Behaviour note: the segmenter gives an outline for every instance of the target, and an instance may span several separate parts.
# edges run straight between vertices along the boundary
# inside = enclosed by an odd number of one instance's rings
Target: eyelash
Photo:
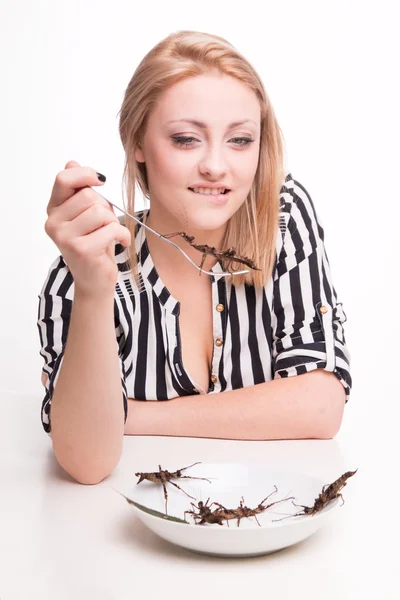
[[[177,137],[172,137],[173,142],[181,147],[185,146],[187,147],[191,145],[192,144],[187,141],[189,140],[193,140],[197,139],[193,137],[188,137],[181,136]],[[235,144],[238,146],[243,147],[248,147],[254,140],[250,138],[244,137],[231,138],[234,140],[244,140],[244,143],[239,144]]]

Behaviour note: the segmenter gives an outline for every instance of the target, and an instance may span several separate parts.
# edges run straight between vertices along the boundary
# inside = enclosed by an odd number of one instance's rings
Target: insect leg
[[[189,510],[185,511],[184,515],[185,514],[187,513],[190,514],[194,515],[198,514],[194,512],[197,507],[198,510],[198,507],[192,502],[190,502],[190,504],[194,510]]]
[[[260,504],[260,505],[264,504],[265,501],[272,495],[278,491],[276,485],[275,486],[274,485],[275,489],[275,490],[268,495]]]
[[[165,504],[165,514],[168,515],[167,510],[167,504],[168,494],[166,488],[165,483],[163,480],[162,483],[164,492]]]
[[[189,478],[199,480],[205,480],[209,482],[210,483],[212,482],[209,479],[200,477],[186,476],[182,476],[179,478]]]
[[[292,501],[292,504],[295,506],[300,507],[304,509],[310,508],[304,505],[301,505],[297,504]]]
[[[281,502],[292,500],[292,501],[296,498],[292,496],[293,497],[289,497],[281,499],[272,503],[266,506],[268,507],[265,508],[270,508],[272,506]]]
[[[261,526],[257,518],[257,515],[254,515],[254,517],[258,525]]]
[[[221,504],[217,502],[212,502],[210,506],[210,508],[214,505],[221,509],[225,510],[226,512],[228,509],[226,507]]]
[[[169,483],[174,486],[178,489],[180,490],[184,493],[189,497],[195,500],[197,499],[189,494],[179,486],[171,480],[170,479]]]
[[[188,466],[178,469],[178,471],[182,471],[192,467],[198,464],[201,464],[201,461],[198,461]]]
[[[227,260],[227,271],[230,271],[232,265],[233,259],[229,259],[227,258],[224,260]]]
[[[174,232],[176,233],[163,234],[163,237],[168,238],[166,239],[173,237],[177,235],[181,235],[181,232]]]
[[[204,268],[203,267],[203,265],[205,261],[207,254],[205,251],[202,256],[201,264],[200,265],[200,269]],[[199,271],[199,275],[201,275],[201,271]]]
[[[278,522],[285,519],[298,516],[304,516],[305,513],[295,513],[297,514],[289,515],[288,515],[280,519],[274,520],[271,521],[273,522]]]

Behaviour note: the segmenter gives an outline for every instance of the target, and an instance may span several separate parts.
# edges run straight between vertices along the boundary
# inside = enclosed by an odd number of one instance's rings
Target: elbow
[[[93,477],[93,474],[89,474],[89,476],[86,475],[74,477],[74,480],[78,483],[84,485],[96,485],[102,482],[111,473],[107,473],[103,476],[97,477]]]
[[[311,372],[315,384],[314,391],[314,407],[312,423],[313,423],[313,437],[317,439],[332,439],[337,435],[340,429],[343,419],[346,396],[345,390],[342,384],[334,373],[320,370]]]
[[[99,465],[91,466],[89,465],[85,465],[85,468],[75,469],[67,469],[63,466],[62,468],[67,471],[70,476],[78,483],[84,485],[96,485],[100,483],[110,475],[113,471],[116,465],[105,465],[100,468]]]
[[[111,463],[110,461],[103,462],[99,460],[84,461],[73,456],[69,453],[68,455],[58,450],[53,443],[53,448],[54,454],[59,465],[74,481],[83,485],[96,485],[100,483],[112,473],[119,461],[119,457]]]
[[[336,420],[330,421],[321,426],[319,432],[318,439],[333,439],[338,433],[340,429],[341,423],[341,418],[340,420]]]
[[[89,468],[84,470],[83,469],[79,470],[72,469],[64,466],[58,461],[63,470],[67,472],[70,477],[76,482],[83,485],[96,485],[100,483],[112,473],[113,468],[109,469],[102,469],[101,471],[94,469]]]
[[[321,418],[319,426],[320,426],[320,439],[331,439],[335,437],[340,430],[343,418],[346,397],[346,393],[343,386],[333,373],[331,373],[331,379],[329,388],[321,398],[323,406],[320,412]]]

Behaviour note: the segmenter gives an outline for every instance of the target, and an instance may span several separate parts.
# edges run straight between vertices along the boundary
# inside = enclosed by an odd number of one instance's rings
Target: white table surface
[[[383,600],[400,597],[397,587],[398,553],[397,547],[398,521],[397,496],[393,497],[388,479],[390,472],[373,449],[374,439],[353,440],[349,434],[340,432],[333,440],[239,441],[151,436],[125,436],[123,453],[119,464],[112,474],[97,486],[79,485],[59,467],[52,450],[51,439],[45,434],[40,422],[40,396],[2,394],[0,404],[0,600],[127,600],[133,598],[203,600],[224,598],[228,600],[265,599],[309,599],[328,600],[374,598]],[[172,470],[196,461],[240,462],[255,461],[265,465],[297,469],[330,482],[347,470],[360,469],[343,491],[345,504],[337,510],[327,525],[305,541],[276,553],[252,558],[217,558],[196,554],[168,543],[146,529],[134,514],[134,510],[113,488],[123,491],[136,482],[135,471],[155,470],[159,462]]]

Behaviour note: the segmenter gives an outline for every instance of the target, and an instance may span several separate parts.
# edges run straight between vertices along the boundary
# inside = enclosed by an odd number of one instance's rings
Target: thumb
[[[75,167],[80,167],[81,165],[77,162],[73,160],[69,161],[68,161],[65,166],[65,169],[67,169]]]

